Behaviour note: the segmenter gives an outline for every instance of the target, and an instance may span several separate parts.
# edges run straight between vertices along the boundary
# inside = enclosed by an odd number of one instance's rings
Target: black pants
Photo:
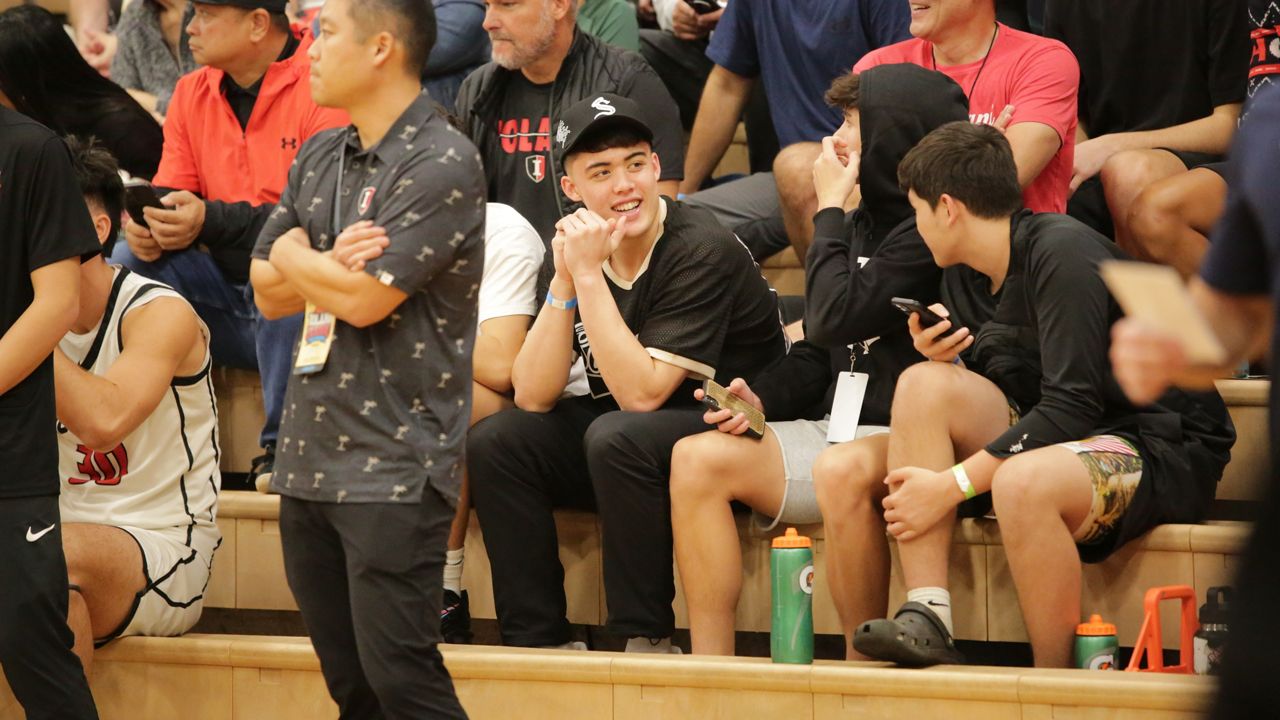
[[[280,523],[287,578],[321,662],[323,676],[344,720],[432,718],[466,718],[438,649],[444,551],[454,511],[438,493],[427,486],[420,504],[332,504],[281,498]]]
[[[674,631],[674,582],[668,482],[672,448],[679,439],[708,429],[698,408],[660,410],[647,413],[603,412],[590,397],[563,400],[549,413],[541,414],[509,409],[480,422],[470,431],[467,450],[472,494],[492,568],[495,603],[504,644],[535,647],[562,644],[571,639],[552,508],[598,509],[603,527],[603,563],[609,628],[629,636],[666,637]]]
[[[94,720],[98,717],[83,669],[73,650],[74,636],[67,624],[68,600],[68,576],[62,544],[58,497],[53,495],[28,498],[0,499],[0,661],[11,690],[24,709],[29,720]]]

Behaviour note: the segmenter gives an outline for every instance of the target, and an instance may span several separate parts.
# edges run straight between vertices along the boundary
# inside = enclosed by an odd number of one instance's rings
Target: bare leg
[[[1074,452],[1060,447],[1047,447],[1013,457],[1003,463],[993,478],[992,494],[1010,567],[1033,650],[1035,664],[1040,667],[1065,667],[1069,666],[1075,625],[1080,621],[1081,566],[1073,535],[1087,517],[1092,504],[1093,490],[1089,471]]]
[[[79,587],[81,592],[70,592],[68,624],[75,634],[75,650],[89,677],[94,639],[106,637],[121,626],[132,608],[135,597],[146,585],[141,551],[129,533],[112,526],[71,523],[64,526],[62,536],[70,583]]]
[[[1216,172],[1202,167],[1152,183],[1139,194],[1131,209],[1128,225],[1135,248],[1141,257],[1172,266],[1186,278],[1195,275],[1208,248],[1207,236],[1224,210],[1227,188],[1225,180]]]
[[[821,144],[806,142],[791,145],[783,149],[774,160],[774,174],[787,235],[803,266],[814,232],[813,217],[817,209],[817,200],[812,178],[813,164],[821,151]]]
[[[478,422],[500,411],[514,406],[511,400],[478,383],[473,381],[473,402],[469,428]],[[457,510],[451,528],[447,544],[447,550],[458,550],[464,547],[470,514],[469,481],[464,471]]]
[[[884,482],[889,436],[884,434],[832,446],[820,455],[812,468],[817,497],[824,521],[826,575],[845,637],[847,660],[866,659],[852,648],[853,635],[858,626],[869,619],[884,617],[887,613],[890,566],[890,554],[880,502],[888,494]]]
[[[888,469],[910,466],[942,471],[979,450],[1009,427],[1009,410],[1006,398],[994,384],[978,375],[955,365],[935,362],[924,362],[911,367],[901,375],[895,392],[888,455]],[[955,514],[951,513],[931,529],[910,541],[898,542],[906,588],[948,587],[948,565]]]
[[[775,513],[781,506],[785,485],[781,446],[771,430],[760,442],[712,431],[680,440],[673,450],[670,486],[675,555],[689,611],[692,652],[698,654],[734,655],[736,608],[742,585],[742,561],[738,533],[729,501],[737,500],[766,513]]]
[[[1132,229],[1129,224],[1133,205],[1140,193],[1152,183],[1186,171],[1185,165],[1171,152],[1164,150],[1135,150],[1117,153],[1107,160],[1100,174],[1105,195],[1115,228],[1117,244],[1128,253],[1142,259],[1141,250],[1134,241]]]

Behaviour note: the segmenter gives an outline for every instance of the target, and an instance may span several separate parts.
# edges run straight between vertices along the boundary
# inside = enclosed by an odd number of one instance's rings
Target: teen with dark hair
[[[552,506],[597,507],[603,526],[604,579],[609,605],[608,626],[629,638],[627,650],[669,651],[674,624],[668,479],[672,446],[682,437],[705,429],[692,394],[698,380],[752,378],[786,350],[775,297],[744,247],[707,212],[659,196],[661,166],[638,103],[615,94],[589,96],[560,113],[556,126],[557,159],[567,167],[561,186],[568,197],[586,207],[560,220],[553,244],[554,273],[546,299],[516,359],[512,372],[516,407],[479,422],[468,436],[467,455],[474,500],[492,565],[495,600],[503,643],[524,646],[561,646],[570,641]],[[586,396],[562,399],[574,358],[583,357],[590,391]]]
[[[68,621],[75,635],[75,649],[87,671],[96,645],[128,635],[178,635],[190,629],[200,617],[214,553],[222,539],[216,524],[217,493],[220,483],[216,445],[217,415],[214,403],[207,330],[186,301],[168,287],[106,263],[100,255],[81,263],[79,314],[55,354],[63,542],[71,588]],[[114,161],[99,147],[72,143],[72,158],[100,243],[109,241],[123,193]]]
[[[672,522],[694,653],[733,654],[734,620],[741,579],[741,560],[731,502],[745,503],[774,525],[825,522],[827,563],[832,595],[845,631],[848,655],[854,629],[864,620],[885,614],[888,600],[889,550],[874,502],[883,483],[890,406],[898,374],[918,359],[900,313],[889,301],[897,295],[929,303],[938,299],[940,272],[915,229],[914,215],[896,181],[896,167],[907,151],[936,126],[966,118],[968,103],[960,87],[940,73],[907,64],[877,67],[860,74],[843,74],[833,82],[825,97],[846,119],[833,136],[823,139],[823,151],[812,172],[819,208],[806,276],[806,340],[793,345],[787,357],[750,383],[735,378],[730,389],[767,414],[769,428],[760,442],[738,437],[745,429],[745,419],[728,411],[708,412],[703,418],[720,429],[681,440],[673,452],[671,481]],[[851,372],[866,374],[866,400],[861,406],[835,405],[838,385],[854,381]],[[843,206],[856,183],[862,187],[860,208],[846,216]],[[861,411],[851,426],[848,413]]]
[[[916,346],[929,361],[910,367],[899,380],[892,410],[885,516],[889,532],[897,538],[906,586],[914,594],[892,620],[874,620],[858,628],[853,645],[862,654],[913,666],[961,660],[952,643],[947,568],[956,508],[962,501],[990,492],[1037,666],[1064,667],[1069,663],[1073,629],[1080,619],[1081,561],[1098,562],[1157,524],[1197,522],[1207,512],[1236,434],[1217,392],[1198,394],[1171,391],[1142,409],[1126,400],[1108,367],[1109,330],[1122,313],[1098,275],[1099,262],[1125,256],[1112,243],[1072,218],[1021,210],[1021,190],[1010,144],[995,128],[953,122],[932,132],[903,159],[898,176],[915,210],[918,230],[945,274],[944,299],[953,321],[922,330],[917,315],[908,320]],[[950,327],[968,324],[970,302],[994,305],[992,319],[957,345]],[[954,363],[957,348],[970,350],[965,363]]]
[[[290,173],[288,184],[256,247],[251,270],[256,302],[268,318],[306,311],[307,320],[288,387],[272,490],[282,495],[280,521],[286,574],[319,657],[323,674],[343,718],[465,718],[438,648],[445,546],[462,479],[461,453],[471,408],[473,351],[484,248],[484,176],[475,146],[449,124],[420,84],[435,25],[432,7],[421,0],[328,0],[320,12],[320,37],[311,48],[312,93],[317,104],[348,110],[354,126],[324,132],[307,143]],[[330,343],[318,355],[308,338],[328,334]],[[364,236],[367,221],[386,232]]]
[[[36,6],[18,6],[0,13],[0,103],[38,121],[62,135],[75,135],[85,139],[95,138],[114,155],[119,165],[132,175],[151,179],[160,163],[163,140],[161,128],[150,114],[122,88],[103,77],[85,62],[60,22],[48,11]]]
[[[0,437],[0,465],[10,470],[0,481],[0,590],[0,665],[16,698],[32,720],[96,720],[97,716],[82,666],[72,651],[73,635],[67,626],[68,584],[58,503],[59,477],[53,351],[77,317],[81,260],[98,254],[98,243],[64,143],[45,127],[4,107],[0,107],[0,240]]]

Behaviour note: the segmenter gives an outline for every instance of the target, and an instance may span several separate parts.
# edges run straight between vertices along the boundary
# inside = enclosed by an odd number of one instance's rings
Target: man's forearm
[[[121,387],[107,379],[88,372],[72,361],[61,351],[54,352],[58,419],[92,449],[103,451],[111,450],[126,433],[122,432],[118,422],[121,418],[120,409],[128,406],[128,402]]]
[[[297,294],[317,307],[354,326],[363,327],[369,324],[366,314],[367,309],[361,280],[370,277],[360,272],[352,272],[335,260],[309,247],[283,236],[273,249],[270,262]]]
[[[551,409],[566,387],[573,358],[574,312],[544,304],[526,337],[512,367],[511,380],[515,393],[515,404],[522,409],[534,412],[544,412]]]
[[[37,286],[34,300],[0,339],[0,395],[7,393],[28,376],[44,362],[74,322],[78,312],[79,292],[79,259],[72,258],[38,270],[33,275],[46,274],[50,281]]]
[[[476,338],[473,356],[473,377],[474,381],[498,393],[507,394],[512,389],[512,373],[514,362],[509,349],[498,338],[479,333]]]
[[[301,312],[305,307],[305,300],[274,266],[266,260],[255,259],[251,261],[250,274],[251,283],[254,289],[254,302],[265,318],[272,320]]]
[[[747,103],[754,80],[738,75],[715,65],[704,88],[686,156],[684,178],[680,184],[681,192],[690,193],[695,192],[714,169],[731,143],[740,117]]]
[[[1157,130],[1122,133],[1118,133],[1113,136],[1120,150],[1165,148],[1182,151],[1215,154],[1225,154],[1229,148],[1238,120],[1241,106],[1237,104],[1220,106],[1209,116],[1183,124]]]
[[[581,316],[585,331],[591,342],[593,359],[605,383],[623,410],[649,410],[661,405],[667,399],[674,388],[667,385],[659,374],[659,363],[652,358],[627,325],[621,315],[601,271],[576,281]]]

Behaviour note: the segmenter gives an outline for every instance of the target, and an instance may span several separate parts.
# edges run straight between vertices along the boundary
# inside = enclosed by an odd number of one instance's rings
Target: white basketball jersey
[[[61,477],[60,513],[64,523],[93,523],[153,530],[186,529],[187,543],[216,542],[216,501],[220,486],[217,416],[208,346],[208,329],[200,322],[206,351],[202,368],[195,376],[174,378],[162,400],[147,419],[110,452],[92,451],[59,421],[59,470]],[[97,328],[83,335],[68,333],[59,344],[63,353],[93,375],[104,375],[123,351],[122,324],[127,314],[158,298],[182,298],[171,288],[116,267],[116,277],[102,321]],[[214,547],[193,547],[211,557]],[[214,530],[195,534],[197,527]]]

